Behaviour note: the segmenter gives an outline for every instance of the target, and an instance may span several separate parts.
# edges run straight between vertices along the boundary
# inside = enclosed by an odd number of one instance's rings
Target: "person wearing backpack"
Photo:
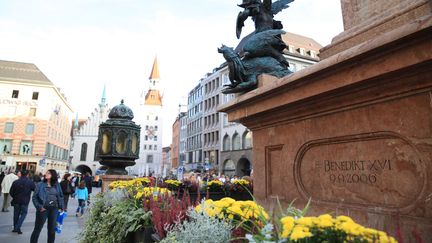
[[[76,211],[76,217],[81,216],[85,213],[84,212],[85,204],[88,199],[88,191],[84,180],[82,180],[76,190],[75,195],[77,197],[79,206],[78,207]]]
[[[74,189],[71,183],[71,175],[70,173],[66,173],[63,177],[62,182],[61,180],[60,184],[64,197],[64,211],[67,211],[69,196],[73,194],[74,193]]]

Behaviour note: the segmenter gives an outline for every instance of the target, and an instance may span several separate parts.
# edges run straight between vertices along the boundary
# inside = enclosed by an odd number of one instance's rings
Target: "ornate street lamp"
[[[106,172],[107,175],[127,175],[126,167],[135,165],[135,161],[139,156],[140,132],[140,126],[135,124],[132,120],[134,117],[132,110],[128,107],[124,105],[124,101],[122,99],[120,104],[114,107],[113,107],[108,116],[109,118],[107,121],[99,125],[99,130],[97,146],[98,146],[97,155],[100,161],[100,164],[107,166],[109,168]]]

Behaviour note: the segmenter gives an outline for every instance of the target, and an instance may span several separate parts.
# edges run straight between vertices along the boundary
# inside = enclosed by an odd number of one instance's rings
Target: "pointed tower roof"
[[[73,128],[76,129],[78,129],[79,124],[78,121],[78,113],[76,113],[76,118],[75,119]]]
[[[102,95],[101,99],[101,103],[99,104],[104,105],[106,101],[106,84],[104,84]]]
[[[158,67],[157,56],[155,56],[155,57],[151,73],[149,79],[152,80],[159,80],[160,78],[160,76]]]

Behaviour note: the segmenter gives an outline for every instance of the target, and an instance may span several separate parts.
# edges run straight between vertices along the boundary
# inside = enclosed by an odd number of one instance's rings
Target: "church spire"
[[[157,56],[155,56],[152,69],[149,79],[152,81],[155,80],[160,80],[159,68],[158,67]]]
[[[154,61],[153,65],[149,79],[149,89],[147,93],[146,94],[144,102],[145,105],[153,105],[162,106],[162,97],[159,91],[159,85],[160,77],[157,59],[156,55]]]
[[[105,105],[106,101],[106,84],[104,84],[102,95],[101,99],[101,103],[99,104],[104,105]]]

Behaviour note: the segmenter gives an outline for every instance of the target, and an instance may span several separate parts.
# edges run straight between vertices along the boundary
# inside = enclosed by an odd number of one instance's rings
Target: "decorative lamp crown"
[[[123,119],[132,120],[134,117],[133,112],[128,106],[124,105],[124,100],[122,99],[120,104],[112,108],[108,116],[111,119]]]

